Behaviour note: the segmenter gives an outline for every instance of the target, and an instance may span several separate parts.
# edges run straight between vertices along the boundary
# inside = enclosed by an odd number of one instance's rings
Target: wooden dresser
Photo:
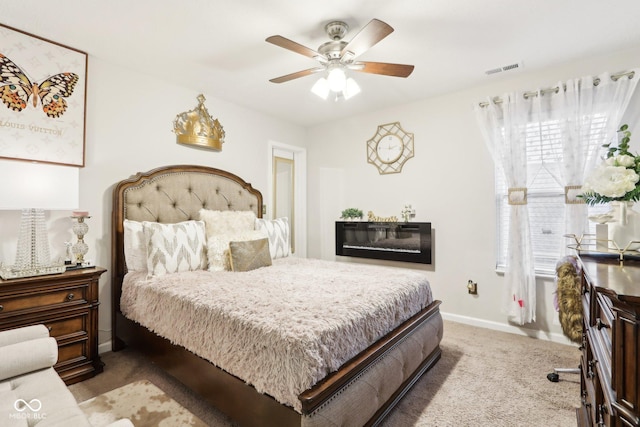
[[[98,354],[98,332],[99,276],[107,270],[100,268],[90,268],[71,271],[60,274],[8,280],[0,280],[0,330],[12,329],[17,327],[38,324],[43,324],[49,328],[51,336],[56,338],[59,349],[58,362],[54,367],[66,384],[70,384],[84,380],[102,371],[103,365]]]
[[[640,372],[638,368],[640,361],[640,261],[626,260],[622,263],[616,259],[610,259],[581,255],[580,259],[583,269],[583,298],[584,320],[583,350],[581,360],[581,383],[582,405],[577,414],[579,426],[640,426]]]

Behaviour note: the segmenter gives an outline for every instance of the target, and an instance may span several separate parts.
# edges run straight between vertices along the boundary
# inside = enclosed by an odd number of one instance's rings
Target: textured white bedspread
[[[128,273],[124,280],[120,307],[124,315],[173,342],[186,348],[252,385],[260,392],[265,393],[300,412],[299,395],[385,334],[432,302],[432,294],[424,272],[407,269],[289,257],[275,260],[272,266],[242,273],[197,271],[173,274],[147,279],[144,273]]]

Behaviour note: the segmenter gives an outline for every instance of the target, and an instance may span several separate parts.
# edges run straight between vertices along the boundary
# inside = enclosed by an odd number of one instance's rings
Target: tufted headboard
[[[115,312],[119,311],[122,282],[126,271],[124,255],[124,219],[139,221],[151,221],[165,223],[174,223],[199,218],[199,210],[203,208],[213,210],[253,210],[258,218],[262,217],[262,194],[241,178],[229,172],[204,166],[190,165],[177,165],[157,168],[145,173],[139,173],[132,177],[116,184],[113,194],[112,229],[112,306]]]

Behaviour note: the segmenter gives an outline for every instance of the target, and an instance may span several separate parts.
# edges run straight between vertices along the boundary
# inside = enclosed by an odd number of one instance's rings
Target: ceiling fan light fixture
[[[328,84],[331,91],[336,92],[340,92],[344,90],[346,86],[347,79],[346,74],[342,67],[333,67],[329,69],[327,77]]]
[[[378,62],[363,62],[355,60],[361,55],[393,32],[393,28],[386,23],[378,19],[373,19],[362,28],[349,42],[342,40],[348,29],[347,24],[342,21],[332,21],[325,26],[325,31],[331,40],[320,45],[316,51],[279,35],[270,36],[265,41],[296,53],[313,59],[319,62],[322,66],[285,75],[269,80],[274,83],[282,83],[303,77],[319,71],[327,70],[326,78],[331,90],[337,98],[343,98],[347,80],[346,69],[350,70],[386,76],[407,77],[413,72],[413,65]],[[358,93],[349,90],[348,93]]]
[[[346,80],[346,84],[344,89],[343,92],[344,99],[347,100],[361,92],[361,88],[353,78],[349,78]]]
[[[313,93],[321,98],[326,100],[328,97],[330,90],[328,80],[323,77],[322,77],[312,86],[311,91]]]

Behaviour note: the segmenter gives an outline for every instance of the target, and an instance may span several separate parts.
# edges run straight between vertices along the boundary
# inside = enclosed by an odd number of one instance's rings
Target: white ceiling
[[[640,46],[640,1],[636,0],[471,0],[331,0],[315,1],[297,0],[59,0],[53,3],[40,0],[3,0],[0,4],[0,23],[85,51],[93,57],[152,75],[205,94],[209,98],[221,98],[305,126],[321,124],[337,118],[384,108],[509,77],[509,72],[486,76],[486,70],[522,61],[525,71],[532,71],[584,57]],[[359,73],[353,74],[362,88],[362,93],[345,102],[323,101],[308,91],[319,76],[313,75],[282,84],[269,83],[268,79],[316,66],[314,60],[265,42],[265,37],[278,34],[314,49],[328,40],[323,28],[328,21],[345,20],[351,28],[344,40],[349,40],[373,18],[388,22],[396,31],[361,56],[360,60],[414,64],[416,69],[407,79]],[[209,110],[214,112],[216,107],[208,102]]]

